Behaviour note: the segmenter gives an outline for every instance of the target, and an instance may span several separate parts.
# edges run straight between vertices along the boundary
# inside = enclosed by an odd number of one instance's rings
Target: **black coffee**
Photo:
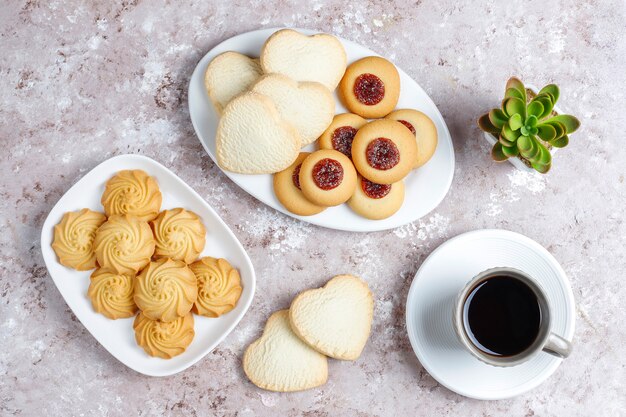
[[[537,297],[531,288],[521,281],[513,277],[501,275],[489,278],[476,286],[466,299],[464,306],[464,325],[469,337],[476,347],[488,354],[496,356],[511,356],[522,352],[532,345],[538,335],[541,321],[541,311]]]

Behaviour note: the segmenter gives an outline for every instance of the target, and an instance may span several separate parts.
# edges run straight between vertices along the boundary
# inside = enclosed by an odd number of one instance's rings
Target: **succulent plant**
[[[495,161],[504,161],[511,157],[520,157],[525,163],[541,173],[547,173],[551,166],[552,159],[550,151],[551,147],[560,148],[567,146],[569,142],[569,135],[581,126],[579,120],[572,115],[557,114],[553,109],[559,97],[559,89],[557,85],[551,84],[544,87],[535,95],[532,91],[527,89],[519,79],[512,77],[507,81],[505,94],[501,108],[492,109],[489,113],[485,114],[478,119],[478,126],[484,131],[494,135],[498,140],[492,148],[492,156]]]

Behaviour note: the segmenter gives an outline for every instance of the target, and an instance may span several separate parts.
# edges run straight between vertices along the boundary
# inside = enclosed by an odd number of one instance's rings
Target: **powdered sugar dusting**
[[[535,172],[529,172],[517,169],[515,169],[509,174],[507,174],[511,184],[514,187],[523,187],[535,194],[542,192],[546,186],[546,179],[545,175]]]
[[[434,214],[426,220],[421,219],[417,222],[410,223],[394,230],[394,234],[398,237],[403,239],[409,237],[415,237],[419,240],[424,241],[427,239],[437,237],[444,237],[449,227],[450,219],[439,214]]]

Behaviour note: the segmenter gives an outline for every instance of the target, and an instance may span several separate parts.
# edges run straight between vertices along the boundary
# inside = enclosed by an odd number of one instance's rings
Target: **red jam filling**
[[[374,74],[366,73],[358,76],[355,81],[353,89],[354,94],[358,101],[366,105],[375,105],[379,103],[383,100],[385,93],[385,87],[383,81]]]
[[[336,160],[328,158],[324,158],[316,163],[313,168],[312,173],[313,180],[318,187],[323,190],[330,190],[335,188],[340,185],[343,179],[344,171],[342,165]]]
[[[389,139],[381,137],[373,140],[369,143],[366,149],[366,158],[369,165],[374,168],[380,170],[388,170],[396,166],[400,161],[400,153],[396,145]]]
[[[388,195],[391,190],[391,184],[378,184],[370,181],[364,178],[362,178],[361,182],[361,186],[364,193],[370,198],[375,199],[379,199],[384,197]]]
[[[292,174],[292,180],[294,185],[300,190],[301,190],[299,175],[301,167],[302,164],[298,164],[295,168]]]
[[[405,120],[399,120],[397,121],[401,123],[404,125],[415,135],[416,135],[416,131],[413,125],[409,122]]]
[[[350,126],[343,126],[334,130],[331,139],[332,147],[336,150],[351,158],[351,149],[353,140],[358,130]]]

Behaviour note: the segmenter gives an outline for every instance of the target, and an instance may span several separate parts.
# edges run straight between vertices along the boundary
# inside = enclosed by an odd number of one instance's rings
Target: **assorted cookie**
[[[326,383],[328,376],[328,357],[344,360],[356,360],[360,355],[370,335],[373,316],[373,297],[366,282],[352,275],[339,275],[330,280],[324,287],[305,291],[296,296],[288,310],[280,310],[271,315],[260,338],[249,345],[244,354],[243,361],[243,368],[246,375],[253,384],[266,390],[283,392],[300,391],[316,387]]]
[[[382,184],[374,183],[359,175],[355,192],[347,203],[350,208],[356,213],[366,218],[374,220],[379,220],[390,217],[400,209],[404,201],[405,189],[403,181],[399,181],[392,184]]]
[[[314,204],[321,206],[335,206],[346,202],[354,192],[357,176],[353,165],[349,158],[340,152],[333,150],[319,150],[308,155],[303,161],[299,173],[299,182],[302,192],[306,198]]]
[[[418,150],[416,160],[413,168],[419,168],[429,161],[436,149],[438,142],[437,128],[430,118],[423,113],[419,111],[411,109],[396,110],[388,114],[385,118],[398,121],[407,127],[415,136]]]
[[[367,123],[367,120],[355,114],[349,113],[343,113],[335,116],[328,127],[319,138],[318,144],[320,149],[332,149],[338,151],[351,158],[351,150],[353,140],[358,130]]]
[[[197,259],[205,247],[206,229],[198,215],[180,207],[159,212],[162,196],[156,179],[141,170],[128,170],[119,172],[108,181],[101,201],[107,214],[85,209],[75,212],[65,213],[59,224],[55,226],[52,247],[62,265],[82,271],[96,269],[91,275],[87,295],[95,311],[112,320],[134,317],[140,311],[134,323],[136,341],[148,355],[168,359],[183,353],[194,338],[194,320],[192,312],[214,319],[235,309],[243,290],[239,273],[227,260],[208,257]]]
[[[304,195],[301,189],[299,173],[300,174],[302,163],[311,153],[306,152],[301,152],[294,163],[286,169],[275,174],[273,178],[273,185],[275,194],[280,203],[288,210],[293,213],[302,216],[309,216],[322,212],[327,207],[315,204],[308,200]]]

